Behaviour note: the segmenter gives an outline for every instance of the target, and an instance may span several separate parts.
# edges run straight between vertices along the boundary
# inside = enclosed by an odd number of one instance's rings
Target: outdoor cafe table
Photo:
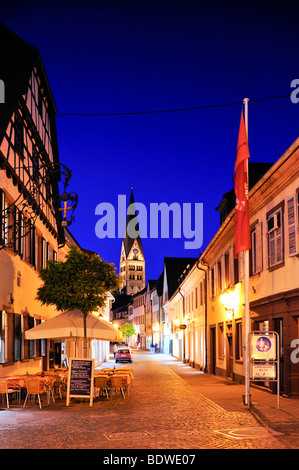
[[[9,386],[13,387],[13,382],[18,384],[21,388],[26,388],[26,381],[29,380],[37,380],[40,382],[43,389],[46,389],[47,385],[49,385],[53,379],[54,378],[52,378],[48,376],[44,376],[40,375],[41,376],[33,375],[15,375],[17,376],[13,376],[3,377],[3,379],[8,381],[9,385]]]
[[[63,372],[51,371],[46,371],[42,373],[39,373],[35,374],[35,377],[42,377],[55,378],[59,378],[63,380],[67,380],[68,375],[68,371]]]

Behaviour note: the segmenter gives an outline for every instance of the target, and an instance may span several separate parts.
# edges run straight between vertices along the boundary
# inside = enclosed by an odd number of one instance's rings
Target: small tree
[[[58,311],[79,310],[83,312],[84,328],[84,352],[86,358],[86,320],[87,314],[97,310],[104,306],[107,298],[108,292],[117,288],[119,284],[119,279],[112,264],[105,262],[96,254],[90,255],[75,246],[71,246],[65,261],[59,261],[49,260],[46,268],[40,269],[39,275],[44,284],[37,290],[37,299],[44,305],[55,305]]]
[[[128,338],[133,335],[137,333],[136,332],[133,325],[128,323],[124,323],[120,328],[120,330],[123,335],[124,336]]]

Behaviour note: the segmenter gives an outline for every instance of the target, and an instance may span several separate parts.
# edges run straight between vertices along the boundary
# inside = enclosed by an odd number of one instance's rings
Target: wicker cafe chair
[[[114,376],[116,377],[120,377],[122,378],[123,388],[124,390],[128,390],[128,392],[131,385],[131,379],[132,381],[131,374],[130,375],[129,371],[123,371],[119,370],[115,372]]]
[[[123,387],[122,378],[116,375],[110,377],[111,383],[111,387],[116,390],[119,389],[121,394],[124,400],[125,398],[124,391]]]
[[[134,378],[132,368],[128,367],[122,367],[118,369],[116,369],[116,372],[120,372],[120,371],[125,373],[129,373],[131,377],[132,380]]]
[[[54,376],[53,378],[50,382],[46,382],[45,384],[47,388],[48,396],[48,403],[50,403],[50,399],[52,396],[53,403],[55,403],[54,392],[54,384],[56,380],[56,379]]]
[[[15,393],[18,393],[19,397],[19,405],[20,403],[20,388],[19,384],[15,383],[11,381],[5,380],[0,380],[0,393],[2,394],[2,398],[4,394],[6,395],[7,407],[8,409],[9,407],[9,395],[11,395]],[[9,388],[9,382],[14,384],[12,388],[11,384]]]
[[[63,386],[64,382],[62,378],[60,377],[55,377],[53,384],[54,391],[58,393],[61,400],[63,398],[62,395]]]
[[[100,376],[96,376],[94,379],[95,388],[97,388],[101,390],[106,393],[107,399],[109,399],[108,388],[108,377],[99,375]]]
[[[39,380],[32,379],[31,381],[29,378],[26,382],[27,394],[24,403],[23,407],[25,407],[27,400],[29,395],[34,395],[32,396],[38,395],[39,407],[42,408],[41,404],[40,395],[42,394],[46,394],[47,398],[47,402],[49,405],[49,394],[47,389],[44,389],[43,385],[41,384]]]

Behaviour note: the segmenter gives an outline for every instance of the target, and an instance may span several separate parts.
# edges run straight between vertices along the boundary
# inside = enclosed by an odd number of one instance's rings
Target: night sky
[[[95,226],[100,217],[95,215],[95,206],[106,201],[117,207],[118,195],[126,195],[129,203],[130,188],[133,183],[135,200],[149,208],[149,203],[203,203],[203,247],[195,250],[184,250],[184,239],[143,239],[147,279],[155,279],[162,273],[164,256],[198,257],[219,228],[219,213],[215,210],[225,192],[231,190],[241,108],[242,98],[249,97],[249,146],[251,161],[275,162],[299,135],[299,105],[291,102],[291,80],[298,78],[299,33],[295,3],[283,2],[283,9],[273,2],[251,2],[248,8],[243,2],[135,1],[85,1],[81,3],[50,1],[46,7],[40,2],[15,2],[1,7],[0,20],[23,39],[39,49],[59,113],[128,113],[177,109],[229,104],[213,108],[160,113],[95,116],[71,116],[57,117],[57,126],[60,161],[74,171],[68,189],[77,193],[79,198],[75,221],[69,229],[83,248],[95,251],[104,259],[118,266],[122,239],[96,238]],[[287,95],[287,97],[255,101],[262,98]]]

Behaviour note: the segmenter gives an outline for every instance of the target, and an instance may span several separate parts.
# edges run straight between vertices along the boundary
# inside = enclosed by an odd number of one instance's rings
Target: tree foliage
[[[55,261],[49,260],[46,268],[40,269],[39,275],[44,284],[37,290],[37,299],[44,305],[55,305],[58,311],[74,310],[78,309],[85,314],[95,311],[104,306],[109,291],[116,289],[119,284],[119,280],[113,265],[104,261],[96,254],[91,255],[81,250],[75,246],[71,246],[65,261]]]
[[[126,323],[120,327],[120,330],[123,335],[123,336],[128,337],[132,336],[132,335],[136,334],[136,333],[135,329],[133,325],[128,323]]]

